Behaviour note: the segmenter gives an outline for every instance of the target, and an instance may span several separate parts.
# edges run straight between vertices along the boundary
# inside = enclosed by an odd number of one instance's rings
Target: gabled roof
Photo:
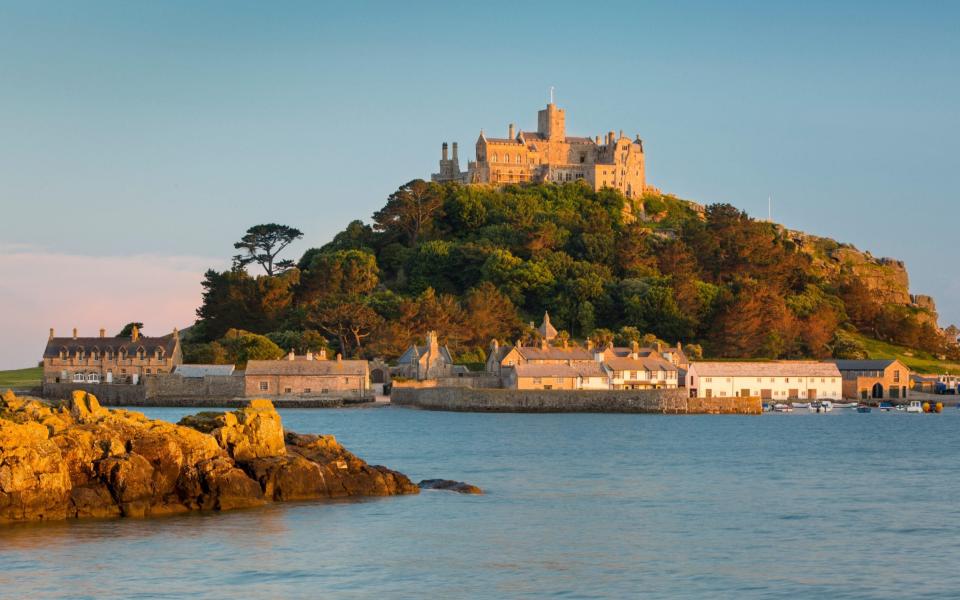
[[[639,370],[675,372],[679,369],[672,363],[666,360],[651,356],[634,358],[616,356],[605,360],[606,365],[615,371],[639,371]]]
[[[416,351],[416,356],[419,357],[424,355],[429,349],[429,345],[411,345],[400,357],[397,362],[398,365],[409,364],[415,362],[414,355],[414,351]],[[448,348],[444,345],[439,346],[439,353],[444,360],[450,364],[453,364],[453,360]]]
[[[62,348],[69,355],[73,355],[76,351],[81,349],[88,353],[96,349],[105,352],[109,349],[114,353],[120,353],[122,348],[128,355],[135,354],[141,346],[144,351],[151,354],[155,352],[157,348],[161,348],[166,356],[171,356],[177,347],[178,339],[172,334],[160,337],[139,337],[135,342],[129,337],[120,338],[114,337],[57,337],[49,338],[42,357],[47,358],[58,357]]]
[[[867,370],[884,370],[896,361],[896,359],[852,360],[839,359],[828,361],[835,364],[840,371]]]
[[[540,346],[520,346],[515,348],[523,358],[527,360],[563,360],[586,361],[594,361],[593,354],[588,350],[578,347],[571,346],[566,348],[550,346],[544,348]]]
[[[761,377],[774,376],[787,377],[792,376],[815,377],[839,377],[840,373],[835,364],[830,362],[808,361],[786,361],[752,362],[748,361],[712,362],[692,362],[689,372],[694,372],[699,376],[743,377],[750,376],[757,376]]]
[[[591,363],[582,363],[570,365],[564,364],[521,364],[513,367],[518,377],[606,377],[607,373],[603,369],[597,362]]]
[[[364,360],[308,360],[303,356],[298,356],[293,360],[286,359],[272,360],[252,360],[247,363],[246,375],[288,375],[321,376],[354,375],[366,375],[368,371],[368,362]]]

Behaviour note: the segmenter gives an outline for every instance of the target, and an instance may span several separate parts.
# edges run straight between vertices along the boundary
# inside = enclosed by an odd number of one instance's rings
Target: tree
[[[314,306],[311,312],[311,321],[320,329],[335,337],[338,341],[341,353],[345,356],[356,356],[360,354],[364,340],[373,332],[382,321],[381,317],[370,307],[362,303],[356,298],[346,297],[319,304]]]
[[[329,295],[364,295],[376,288],[379,282],[379,272],[375,256],[364,251],[363,250],[342,250],[315,255],[301,278],[300,299],[304,302],[310,302]]]
[[[127,338],[132,337],[132,331],[135,326],[142,336],[143,322],[130,322],[125,325],[122,329],[116,336],[118,338]]]
[[[299,230],[285,225],[272,223],[257,225],[249,228],[241,240],[234,244],[234,248],[244,252],[233,257],[235,268],[243,268],[252,263],[257,263],[263,268],[268,276],[272,276],[294,266],[294,261],[287,259],[277,261],[277,256],[294,241],[303,237],[303,233]]]
[[[385,206],[373,215],[376,230],[401,234],[406,237],[409,246],[415,246],[423,230],[427,228],[442,205],[441,187],[437,184],[418,179],[409,182],[390,195]]]
[[[255,334],[244,330],[230,329],[218,342],[223,348],[229,361],[234,363],[237,369],[245,369],[249,360],[274,360],[283,357],[285,352],[266,336]]]

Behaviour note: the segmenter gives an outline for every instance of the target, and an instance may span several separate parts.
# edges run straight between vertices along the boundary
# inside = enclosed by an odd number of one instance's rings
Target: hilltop
[[[883,340],[936,356],[957,356],[958,348],[939,327],[932,298],[910,294],[908,273],[901,261],[874,257],[849,245],[758,220],[728,204],[704,205],[657,192],[633,200],[610,188],[596,191],[582,183],[491,186],[413,181],[401,186],[369,223],[354,221],[324,246],[307,250],[298,261],[266,265],[252,250],[231,272],[207,271],[192,353],[204,360],[233,359],[255,345],[259,355],[294,347],[303,350],[331,345],[345,355],[394,357],[428,330],[435,328],[461,361],[482,363],[489,340],[511,341],[536,335],[528,324],[549,311],[554,324],[569,338],[627,342],[644,338],[700,344],[709,356],[775,358],[867,356],[863,338]],[[265,275],[250,275],[242,266],[254,261],[264,265]]]

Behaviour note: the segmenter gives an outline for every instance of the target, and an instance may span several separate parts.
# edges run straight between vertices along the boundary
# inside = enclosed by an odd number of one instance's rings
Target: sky
[[[458,141],[464,168],[480,129],[504,137],[509,122],[531,131],[553,85],[570,135],[592,135],[621,129],[644,140],[649,182],[669,193],[704,203],[727,202],[763,218],[772,195],[774,221],[907,262],[913,292],[935,296],[943,325],[960,322],[957,233],[960,216],[960,2],[685,1],[588,3],[546,2],[48,2],[0,0],[0,369],[28,366],[39,360],[49,327],[94,335],[101,326],[115,334],[128,320],[144,321],[146,334],[160,335],[193,322],[203,270],[228,266],[233,244],[251,224],[275,221],[300,228],[306,237],[290,248],[290,258],[324,243],[353,219],[367,219],[400,184],[436,171],[442,141]]]

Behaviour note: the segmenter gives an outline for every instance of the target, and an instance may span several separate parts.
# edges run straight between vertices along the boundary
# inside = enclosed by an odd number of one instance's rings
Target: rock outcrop
[[[452,480],[438,479],[421,480],[417,486],[422,489],[426,489],[450,491],[465,494],[481,495],[483,492],[481,488],[464,482],[460,482]]]
[[[420,490],[404,475],[381,466],[370,466],[339,445],[333,437],[284,433],[279,415],[268,400],[254,400],[244,409],[222,413],[204,413],[184,418],[179,425],[150,419],[140,413],[101,407],[93,395],[79,391],[57,408],[33,398],[20,398],[8,391],[0,399],[0,522],[88,517],[143,516],[184,512],[194,510],[222,510],[256,506],[273,501],[406,494],[416,494]]]

